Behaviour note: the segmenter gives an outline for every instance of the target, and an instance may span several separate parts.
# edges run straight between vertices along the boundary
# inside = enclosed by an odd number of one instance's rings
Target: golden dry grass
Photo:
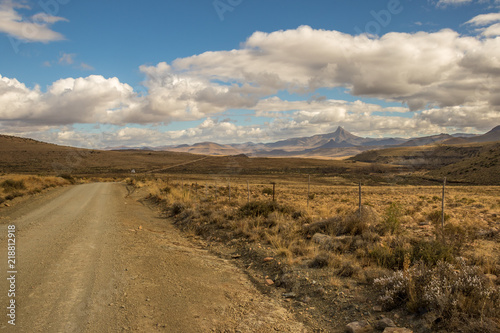
[[[500,186],[447,186],[445,194],[445,227],[441,226],[442,186],[363,186],[361,217],[358,212],[358,185],[332,185],[336,180],[314,177],[308,190],[307,180],[299,183],[293,178],[284,179],[268,176],[261,181],[250,177],[235,178],[192,176],[171,176],[167,179],[147,179],[128,181],[140,187],[146,187],[153,197],[165,205],[167,214],[173,217],[176,224],[192,236],[200,236],[226,245],[238,240],[246,247],[264,249],[291,270],[313,275],[329,290],[340,290],[355,285],[371,286],[376,281],[385,281],[387,286],[397,285],[397,271],[402,272],[402,278],[409,286],[400,294],[407,299],[398,305],[413,313],[427,304],[421,297],[418,272],[423,269],[432,274],[442,274],[441,268],[446,267],[449,274],[463,266],[468,279],[488,285],[489,304],[498,304],[500,297],[498,286],[488,284],[488,280],[500,282]],[[435,328],[451,325],[473,329],[476,322],[485,323],[481,329],[494,328],[498,310],[484,312],[475,305],[458,307]],[[449,296],[446,304],[463,304],[477,301],[474,295],[460,292]],[[442,316],[445,311],[429,307],[428,311]],[[276,182],[275,197],[276,202],[272,202],[272,182]],[[438,275],[428,278],[438,281]]]
[[[0,176],[0,203],[14,199],[17,197],[21,197],[28,194],[36,194],[48,188],[62,186],[70,184],[75,181],[71,178],[65,178],[50,176],[37,176],[15,175],[4,175],[6,174]]]

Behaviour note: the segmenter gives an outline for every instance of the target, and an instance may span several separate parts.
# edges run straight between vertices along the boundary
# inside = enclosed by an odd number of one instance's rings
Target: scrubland
[[[333,314],[338,319],[331,325],[340,327],[349,321],[359,319],[374,320],[378,316],[396,316],[403,325],[410,326],[417,332],[498,332],[500,323],[500,186],[446,186],[444,228],[442,224],[442,186],[362,186],[362,204],[360,210],[358,186],[353,183],[313,178],[309,187],[305,176],[301,183],[294,179],[266,179],[259,182],[256,177],[208,178],[192,176],[185,177],[140,177],[127,180],[129,189],[146,188],[150,200],[160,205],[165,216],[174,219],[176,225],[188,235],[224,249],[230,255],[262,272],[262,283],[280,290],[286,299],[291,294],[292,305],[317,311],[327,322]],[[298,311],[305,321],[312,320],[304,311]],[[271,182],[275,182],[275,202]],[[324,185],[328,183],[341,183],[345,185]]]

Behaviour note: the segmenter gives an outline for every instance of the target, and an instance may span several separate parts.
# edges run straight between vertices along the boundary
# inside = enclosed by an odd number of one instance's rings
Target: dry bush
[[[271,213],[276,212],[291,214],[294,210],[290,207],[285,205],[281,205],[276,202],[272,201],[252,201],[242,206],[239,210],[242,216],[247,217],[257,217],[259,216],[268,217]]]
[[[21,197],[28,194],[37,194],[48,188],[56,187],[71,184],[68,180],[60,177],[46,176],[35,176],[13,175],[8,175],[0,177],[0,201],[12,200],[18,197]]]
[[[386,277],[375,279],[374,283],[382,292],[380,300],[387,309],[405,306],[409,311],[423,314],[431,312],[434,317],[434,329],[443,328],[457,332],[476,331],[477,327],[469,327],[471,322],[477,323],[479,321],[485,323],[484,332],[493,331],[495,325],[487,318],[494,318],[500,316],[500,295],[498,287],[492,286],[487,279],[480,271],[478,267],[467,265],[464,260],[460,260],[455,265],[441,261],[436,266],[431,267],[422,262],[418,263],[410,267],[407,263],[405,268]]]

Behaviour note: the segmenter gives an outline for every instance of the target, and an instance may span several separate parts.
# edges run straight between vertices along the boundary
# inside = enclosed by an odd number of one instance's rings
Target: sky
[[[500,124],[500,0],[222,0],[146,1],[116,0],[0,0],[0,133],[32,138],[46,142],[89,148],[155,146],[186,144],[208,141],[223,143],[266,142],[333,132],[339,126],[362,137],[411,137],[444,133],[483,133]]]

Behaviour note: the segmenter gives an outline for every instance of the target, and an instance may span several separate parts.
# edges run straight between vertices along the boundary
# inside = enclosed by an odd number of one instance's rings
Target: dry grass
[[[408,270],[413,266],[424,265],[431,271],[443,262],[457,266],[457,257],[464,257],[468,265],[478,265],[477,272],[500,275],[500,187],[479,187],[449,186],[446,192],[446,228],[441,228],[441,186],[377,186],[363,187],[363,207],[360,217],[358,207],[358,188],[354,185],[327,186],[314,183],[310,186],[308,206],[308,191],[306,183],[300,184],[282,180],[276,185],[276,202],[272,202],[272,186],[269,181],[258,183],[249,179],[249,192],[245,178],[230,179],[219,178],[205,179],[181,179],[160,179],[137,181],[134,186],[142,187],[147,186],[152,197],[164,203],[180,228],[194,234],[226,243],[236,239],[242,239],[249,244],[258,244],[271,249],[284,265],[332,270],[335,274],[323,282],[333,288],[338,288],[343,280],[350,279],[362,284],[371,283],[391,271]],[[477,312],[475,319],[482,317],[482,312]],[[492,293],[498,293],[498,288],[492,287]],[[408,307],[409,312],[415,307]]]
[[[61,186],[70,184],[75,182],[73,178],[65,177],[66,178],[58,177],[34,176],[18,175],[0,175],[0,204],[7,201],[30,194],[36,194],[48,188]]]

